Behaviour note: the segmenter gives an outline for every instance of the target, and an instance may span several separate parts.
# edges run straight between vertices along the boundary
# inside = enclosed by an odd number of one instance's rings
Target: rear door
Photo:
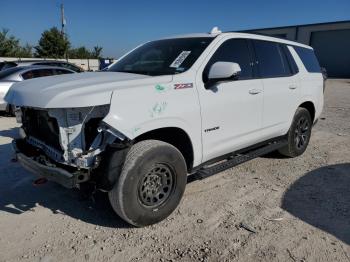
[[[295,67],[289,62],[288,58],[290,54],[288,48],[282,44],[276,42],[272,42],[259,40],[253,40],[253,44],[256,56],[256,63],[264,88],[264,98],[262,124],[263,131],[262,133],[266,139],[278,136],[283,135],[289,130],[291,116],[293,116],[298,105],[300,94],[300,88],[299,81],[296,75]]]
[[[263,101],[263,87],[260,79],[256,79],[254,75],[253,62],[248,40],[244,39],[228,39],[222,43],[198,72],[196,83],[199,95],[201,105],[202,123],[203,162],[247,146],[254,144],[259,141],[259,131],[261,128]],[[242,71],[238,79],[234,80],[219,82],[210,86],[206,86],[207,78],[210,67],[215,63],[220,61],[223,62],[234,62],[239,64]]]

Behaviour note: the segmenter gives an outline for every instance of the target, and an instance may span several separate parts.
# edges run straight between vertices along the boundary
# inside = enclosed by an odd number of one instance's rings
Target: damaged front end
[[[101,161],[101,155],[110,145],[117,144],[123,145],[128,143],[128,139],[122,134],[102,121],[109,111],[109,105],[104,105],[100,106],[79,108],[43,109],[24,107],[16,109],[16,117],[17,121],[22,123],[20,130],[20,139],[15,140],[13,144],[19,161],[24,167],[35,174],[57,182],[62,185],[69,188],[78,187],[80,183],[86,182],[91,179],[92,172],[97,169]]]

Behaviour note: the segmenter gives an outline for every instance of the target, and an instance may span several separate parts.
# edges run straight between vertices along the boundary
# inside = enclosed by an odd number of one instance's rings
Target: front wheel
[[[288,144],[284,147],[279,150],[280,154],[290,157],[295,157],[300,155],[304,153],[308,145],[311,136],[312,122],[311,116],[308,110],[304,108],[299,108],[296,112],[291,126],[287,135],[288,139]]]
[[[187,174],[185,161],[181,153],[176,148],[169,144],[158,140],[144,140],[133,145],[127,155],[121,172],[114,187],[109,193],[110,203],[117,214],[126,221],[131,224],[138,227],[150,225],[158,222],[164,219],[172,213],[178,205],[184,192],[186,184]]]

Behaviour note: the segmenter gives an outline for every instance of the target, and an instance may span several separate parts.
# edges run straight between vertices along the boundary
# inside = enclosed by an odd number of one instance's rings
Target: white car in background
[[[172,37],[146,43],[131,51],[103,72],[94,72],[52,77],[15,84],[7,94],[6,101],[19,107],[15,117],[22,123],[21,138],[13,142],[18,160],[23,166],[35,174],[57,182],[69,188],[91,186],[108,192],[111,205],[119,216],[136,227],[158,223],[173,212],[181,200],[189,176],[201,179],[246,161],[275,150],[289,157],[295,157],[303,154],[309,143],[312,127],[319,117],[323,108],[324,84],[320,66],[311,47],[295,42],[259,35],[239,33],[223,33],[214,29],[211,33]]]
[[[4,97],[9,89],[14,83],[35,78],[57,75],[76,73],[72,70],[59,67],[45,66],[41,66],[18,66],[6,69],[0,72],[0,111],[6,111],[7,113],[14,114],[14,108],[10,105],[4,101]]]

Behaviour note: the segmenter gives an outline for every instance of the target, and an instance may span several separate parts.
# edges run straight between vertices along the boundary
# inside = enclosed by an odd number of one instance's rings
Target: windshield
[[[189,69],[203,52],[213,39],[212,37],[198,37],[196,38],[189,38],[169,39],[150,42],[143,45],[133,51],[116,63],[110,67],[107,71],[133,73],[153,76],[175,74],[181,73]]]

